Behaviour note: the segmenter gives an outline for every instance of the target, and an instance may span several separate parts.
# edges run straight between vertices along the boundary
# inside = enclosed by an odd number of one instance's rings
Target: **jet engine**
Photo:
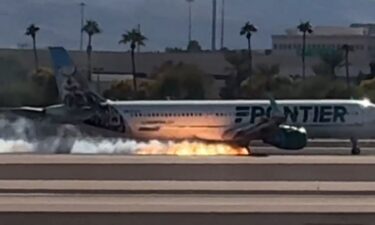
[[[266,138],[263,139],[263,142],[281,149],[290,150],[300,150],[304,148],[307,144],[307,140],[308,140],[306,131],[304,128],[300,128],[289,126],[281,125],[277,130]]]

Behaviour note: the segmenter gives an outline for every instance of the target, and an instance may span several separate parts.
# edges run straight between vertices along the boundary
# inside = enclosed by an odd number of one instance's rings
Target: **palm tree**
[[[132,29],[131,31],[127,31],[126,33],[122,34],[122,38],[119,42],[119,44],[126,44],[130,43],[131,53],[132,69],[133,79],[133,83],[134,91],[137,92],[137,78],[135,60],[135,50],[137,46],[143,46],[146,44],[144,43],[147,39],[140,31],[136,29]]]
[[[343,52],[344,50],[345,60],[346,77],[347,86],[348,88],[348,92],[350,89],[350,82],[349,65],[349,56],[350,52],[354,51],[354,50],[353,46],[352,46],[348,44],[344,44],[342,47]]]
[[[253,66],[252,49],[251,42],[251,38],[253,34],[254,33],[258,31],[258,28],[254,25],[249,22],[245,22],[247,23],[241,28],[240,34],[241,36],[245,36],[248,42],[248,49],[249,65],[249,69],[250,77],[252,74]]]
[[[303,79],[305,79],[306,69],[305,61],[306,51],[306,38],[307,34],[311,34],[313,31],[312,26],[309,21],[305,22],[301,22],[297,27],[297,28],[302,34],[302,75]]]
[[[33,48],[35,64],[35,70],[38,71],[39,69],[39,62],[36,47],[36,36],[37,32],[41,29],[39,27],[33,24],[32,24],[28,27],[27,27],[25,35],[30,36],[32,36],[31,37],[33,41]]]
[[[92,51],[92,37],[96,34],[98,34],[102,32],[102,31],[99,26],[99,25],[96,21],[92,20],[87,20],[85,25],[83,26],[82,31],[86,33],[88,36],[87,55],[87,62],[88,80],[91,81],[92,65],[91,57]]]

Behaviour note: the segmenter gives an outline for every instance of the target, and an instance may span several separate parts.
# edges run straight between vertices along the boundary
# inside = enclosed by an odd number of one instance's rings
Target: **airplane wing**
[[[260,119],[255,125],[253,124],[248,124],[236,126],[227,130],[224,135],[225,135],[225,139],[228,139],[233,140],[238,143],[248,144],[251,140],[260,139],[272,134],[275,131],[285,122],[285,117],[277,116],[271,116],[270,118],[266,118],[266,117]]]
[[[27,107],[15,107],[11,108],[0,108],[0,114],[2,114],[8,116],[17,116],[26,118],[31,119],[38,119],[43,118],[47,115],[46,114],[45,108]]]
[[[227,140],[233,140],[234,143],[243,147],[249,147],[249,143],[253,140],[262,140],[266,143],[279,148],[289,150],[296,150],[301,149],[305,147],[307,143],[307,131],[303,128],[295,127],[285,124],[286,120],[285,116],[279,108],[276,102],[273,98],[270,98],[271,113],[270,117],[266,117],[262,118],[255,124],[241,124],[231,128],[227,130],[224,134],[224,138]]]
[[[76,110],[72,109],[68,109],[63,105],[55,105],[44,108],[29,107],[7,108],[0,108],[0,114],[5,116],[7,118],[15,118],[20,117],[32,120],[36,120],[45,121],[47,120],[54,123],[66,124],[80,122],[88,118],[93,115],[91,108],[86,111],[85,112],[85,108],[76,109]]]

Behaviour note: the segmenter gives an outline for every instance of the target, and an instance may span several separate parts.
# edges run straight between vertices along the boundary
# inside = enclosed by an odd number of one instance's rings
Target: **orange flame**
[[[218,156],[223,155],[221,156],[227,155],[234,156],[249,155],[248,151],[244,148],[236,148],[228,145],[222,144],[210,144],[191,142],[186,141],[179,143],[173,143],[166,146],[155,145],[151,145],[145,146],[138,150],[137,153],[139,155],[165,155],[188,156]]]

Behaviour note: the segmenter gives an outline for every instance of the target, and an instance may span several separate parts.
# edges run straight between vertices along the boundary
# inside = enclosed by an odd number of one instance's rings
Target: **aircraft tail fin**
[[[70,108],[89,106],[96,104],[103,101],[103,99],[89,89],[88,84],[84,77],[80,75],[73,61],[66,50],[62,47],[50,47],[49,49],[52,61],[57,84],[61,101]]]

